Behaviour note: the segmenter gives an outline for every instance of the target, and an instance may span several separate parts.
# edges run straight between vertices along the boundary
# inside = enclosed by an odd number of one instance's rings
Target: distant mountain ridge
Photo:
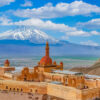
[[[20,28],[13,30],[8,31],[0,34],[0,55],[32,55],[39,56],[44,55],[45,49],[45,44],[48,39],[50,46],[50,53],[51,55],[62,56],[68,56],[66,55],[71,56],[69,55],[74,56],[72,55],[76,56],[80,55],[84,56],[85,54],[85,56],[89,55],[87,56],[93,55],[93,56],[97,55],[95,56],[100,56],[100,46],[89,46],[77,44],[71,43],[67,41],[62,40],[58,40],[46,34],[46,33],[39,30],[35,29],[31,27],[27,28],[27,27],[23,28]]]
[[[0,40],[0,56],[3,55],[27,55],[31,56],[29,55],[36,56],[43,56],[45,53],[45,43],[41,44],[31,43],[30,41],[26,40]],[[74,56],[72,55],[76,56],[80,56],[80,55],[84,56],[88,56],[93,55],[93,56],[97,55],[95,56],[100,56],[100,47],[87,46],[75,44],[68,42],[63,42],[65,41],[55,44],[50,44],[50,55],[53,56],[51,55],[56,56],[71,56],[69,55]]]
[[[20,45],[24,46],[22,45],[31,46],[45,46],[46,41],[44,44],[44,42],[42,43],[33,43],[28,40],[13,40],[3,39],[5,40],[0,40],[0,44],[5,45]],[[48,45],[55,46],[59,46],[63,45],[63,42],[58,42],[56,43],[51,43]]]

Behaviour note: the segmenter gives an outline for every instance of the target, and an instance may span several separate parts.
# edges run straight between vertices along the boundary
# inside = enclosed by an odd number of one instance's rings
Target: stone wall
[[[95,100],[96,98],[100,98],[100,89],[98,88],[93,88],[91,89],[83,89],[82,92],[82,100]]]
[[[56,84],[41,82],[28,82],[9,80],[0,80],[0,90],[13,91],[17,92],[32,93],[42,94],[46,95],[45,94],[56,97],[61,98],[65,100],[95,100],[95,98],[99,98],[100,96],[100,88],[91,88],[83,89],[79,89],[72,87],[61,85],[60,85],[56,83]]]
[[[46,94],[47,94],[47,87],[45,83],[37,82],[28,82],[16,81],[12,80],[14,81],[8,80],[0,80],[0,90],[14,91],[18,92],[22,92],[33,93]]]
[[[90,79],[86,80],[85,81],[85,86],[88,86],[88,88],[96,88],[97,87],[96,80]]]
[[[61,98],[63,98],[65,100],[81,100],[82,94],[81,96],[81,91],[72,87],[69,87],[55,84],[51,84],[49,83],[47,87],[47,94]]]

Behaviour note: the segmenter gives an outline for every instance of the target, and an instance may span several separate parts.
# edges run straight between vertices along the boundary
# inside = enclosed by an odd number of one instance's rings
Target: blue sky
[[[45,32],[49,35],[56,38],[57,39],[69,41],[75,43],[87,45],[92,45],[99,46],[100,44],[100,0],[0,0],[0,34],[2,34],[7,31],[13,29],[17,27],[15,26],[32,26],[35,28]]]

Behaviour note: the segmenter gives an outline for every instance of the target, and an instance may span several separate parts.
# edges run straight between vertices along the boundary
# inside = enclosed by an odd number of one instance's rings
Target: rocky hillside
[[[96,75],[100,75],[100,58],[97,62],[96,60],[96,63],[91,66],[86,68],[84,67],[79,68],[78,66],[78,68],[74,68],[70,69],[70,71],[83,72],[81,73],[89,74],[93,75],[91,74]]]

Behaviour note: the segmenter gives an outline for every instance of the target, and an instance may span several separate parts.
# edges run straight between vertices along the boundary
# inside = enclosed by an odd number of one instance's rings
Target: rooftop
[[[74,72],[66,70],[61,70],[63,71],[59,70],[53,70],[53,73],[56,73],[68,75],[68,74],[75,75],[82,75],[82,73],[78,72]]]
[[[100,76],[94,75],[85,74],[85,77],[88,78],[99,78],[100,80]]]
[[[50,83],[55,84],[61,85],[62,83],[57,81],[53,81]]]

